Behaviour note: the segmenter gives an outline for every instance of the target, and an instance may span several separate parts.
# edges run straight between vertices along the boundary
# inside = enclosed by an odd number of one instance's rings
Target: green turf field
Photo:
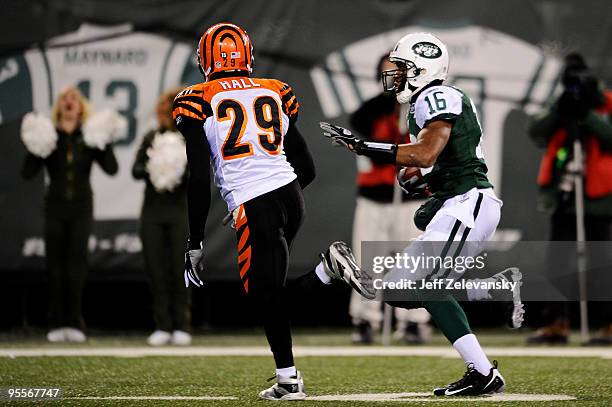
[[[274,366],[271,357],[237,356],[173,356],[123,357],[72,356],[68,357],[0,357],[0,388],[15,387],[60,387],[64,389],[65,400],[43,402],[55,405],[137,405],[141,406],[176,405],[232,406],[263,405],[272,402],[259,401],[256,396],[259,391],[271,384],[264,381],[274,373]],[[313,396],[340,394],[369,393],[429,392],[433,387],[459,378],[464,369],[459,359],[411,356],[326,356],[298,357],[295,362],[304,375],[307,394]],[[507,394],[557,394],[577,397],[577,401],[515,402],[494,403],[484,400],[476,402],[472,401],[431,402],[429,396],[412,402],[392,401],[383,402],[365,401],[300,401],[299,406],[328,406],[439,405],[443,406],[466,405],[580,405],[612,406],[612,360],[599,358],[523,357],[500,357],[500,368],[508,383]],[[143,396],[223,396],[236,398],[232,400],[87,400],[82,397],[109,397],[114,396],[138,397]],[[260,345],[260,340],[255,336],[246,335],[242,340],[234,339],[234,345]],[[0,342],[0,348],[7,349],[15,346],[18,342],[6,342]],[[484,336],[484,344],[498,341],[494,335]],[[306,344],[326,341],[311,335]],[[123,346],[135,346],[136,338],[130,338]],[[97,342],[109,346],[110,338],[100,338]],[[9,405],[31,405],[35,402],[19,401]],[[297,335],[296,342],[304,344],[304,340]],[[121,346],[122,340],[115,340],[114,345]],[[92,342],[82,347],[93,348]],[[208,340],[199,338],[199,342]]]

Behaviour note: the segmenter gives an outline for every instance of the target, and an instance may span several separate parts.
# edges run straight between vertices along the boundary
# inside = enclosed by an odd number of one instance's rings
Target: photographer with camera
[[[529,135],[539,147],[545,147],[546,151],[541,161],[538,182],[540,189],[537,207],[550,215],[550,241],[577,241],[575,193],[574,176],[582,170],[584,185],[584,222],[587,241],[609,241],[612,222],[612,97],[612,91],[604,90],[602,83],[592,74],[581,55],[573,53],[566,56],[561,79],[564,91],[552,105],[535,117],[529,128]],[[568,303],[547,303],[542,311],[543,325],[527,343],[567,343],[569,334]],[[600,337],[593,340],[599,343],[612,344],[612,315],[608,315],[609,324],[602,329]],[[576,161],[572,147],[575,140],[580,141],[583,150],[584,164]],[[563,266],[554,260],[550,267],[553,273],[556,265]],[[602,303],[608,308],[606,312],[610,313],[608,303]]]

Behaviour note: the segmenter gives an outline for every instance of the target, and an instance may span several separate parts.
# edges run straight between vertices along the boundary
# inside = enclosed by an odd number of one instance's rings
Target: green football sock
[[[424,301],[423,304],[427,311],[431,314],[432,318],[438,327],[450,342],[451,344],[463,336],[471,333],[467,317],[464,311],[456,300],[449,296],[450,300],[444,300]]]

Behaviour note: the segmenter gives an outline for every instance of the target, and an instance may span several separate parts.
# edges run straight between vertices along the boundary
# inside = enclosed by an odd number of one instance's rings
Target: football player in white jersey
[[[253,58],[250,38],[242,28],[230,23],[219,23],[206,30],[198,44],[198,61],[205,81],[185,89],[176,96],[173,107],[173,115],[177,128],[185,137],[190,175],[188,183],[188,205],[190,236],[186,256],[185,284],[202,285],[199,275],[203,270],[203,255],[205,247],[204,229],[210,202],[210,162],[214,168],[215,181],[232,215],[237,235],[238,263],[244,289],[262,323],[276,363],[276,384],[260,393],[261,399],[278,400],[298,400],[306,398],[301,373],[294,366],[290,328],[290,307],[286,284],[289,254],[304,214],[302,191],[315,177],[314,165],[306,144],[296,126],[299,104],[290,86],[278,80],[251,77]],[[329,247],[314,270],[294,281],[298,289],[307,289],[342,279],[365,296],[372,297],[372,293],[363,285],[359,270],[348,247],[343,242],[336,242]]]
[[[482,243],[492,238],[499,221],[502,202],[496,196],[486,175],[487,169],[480,145],[482,132],[473,103],[461,89],[442,84],[448,78],[449,56],[445,45],[434,35],[426,33],[414,33],[402,37],[388,57],[397,67],[383,73],[384,90],[394,91],[399,103],[410,103],[408,121],[412,143],[403,145],[365,142],[352,136],[349,130],[321,122],[325,134],[356,153],[405,167],[400,173],[400,184],[411,193],[426,191],[430,198],[415,214],[415,223],[424,233],[404,252],[414,257],[419,256],[424,248],[435,247],[432,242],[441,242],[439,258],[464,256],[482,251]],[[498,371],[496,361],[490,362],[470,328],[465,314],[453,295],[444,290],[433,295],[425,290],[404,290],[399,298],[384,298],[391,305],[405,308],[424,307],[429,311],[437,325],[465,361],[467,368],[465,375],[458,381],[434,390],[436,396],[469,396],[504,392],[505,380]],[[505,297],[514,301],[511,319],[511,327],[520,327],[523,317],[523,308],[520,298],[520,272],[513,267],[485,280],[492,283],[514,283],[512,290],[504,290]],[[412,274],[394,269],[387,275],[386,279],[409,278],[418,282],[459,277],[454,269],[445,269],[438,264],[430,268],[422,267]],[[490,299],[501,293],[482,288],[463,291],[466,300]]]

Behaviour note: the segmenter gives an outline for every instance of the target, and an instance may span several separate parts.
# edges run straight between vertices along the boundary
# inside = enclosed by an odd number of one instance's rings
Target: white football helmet
[[[384,91],[395,91],[398,103],[409,103],[412,96],[434,80],[447,80],[449,65],[449,55],[446,46],[435,36],[429,33],[412,33],[401,38],[389,55],[389,60],[397,64],[398,68],[393,70],[384,71],[382,76]]]

